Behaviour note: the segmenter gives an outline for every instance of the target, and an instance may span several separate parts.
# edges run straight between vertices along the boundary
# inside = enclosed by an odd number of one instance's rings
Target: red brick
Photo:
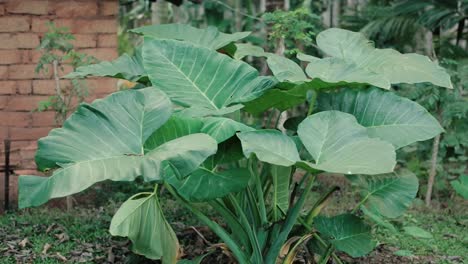
[[[6,79],[8,75],[8,67],[6,66],[0,66],[0,79]]]
[[[5,8],[4,5],[0,5],[0,15],[2,15],[3,16],[5,12]]]
[[[2,126],[17,127],[24,127],[28,126],[31,122],[31,114],[27,112],[13,112],[3,111],[1,112],[0,113],[0,122]]]
[[[100,7],[100,15],[108,16],[111,15],[117,15],[119,10],[119,6],[118,1],[114,1],[110,2],[101,2]]]
[[[7,110],[16,111],[30,111],[34,110],[38,108],[39,102],[48,100],[48,96],[11,96],[9,100],[6,107]]]
[[[6,7],[7,12],[11,13],[26,14],[30,14],[43,15],[48,14],[48,2],[50,1],[44,0],[33,0],[35,1],[29,0],[31,1],[25,0],[17,0],[15,1],[8,1]]]
[[[32,92],[32,81],[30,80],[19,80],[21,81],[17,81],[17,92],[20,94],[31,94]]]
[[[9,137],[13,140],[36,140],[42,137],[43,137],[47,136],[52,127],[31,128],[18,128],[10,127],[9,130]]]
[[[17,46],[19,48],[34,48],[38,47],[40,43],[39,41],[39,37],[37,34],[29,33],[25,33],[21,34],[17,34],[16,36],[17,40]]]
[[[0,96],[0,110],[1,110],[5,109],[7,104],[10,97],[8,96]]]
[[[51,5],[51,11],[55,13],[57,17],[83,17],[96,16],[98,7],[96,2],[82,2],[72,1],[68,0],[70,1],[65,1],[55,2],[55,4]]]
[[[74,24],[72,32],[75,33],[113,33],[117,32],[117,20],[115,19],[102,19],[96,20],[90,19],[84,20],[80,19],[82,20],[76,20]]]
[[[108,78],[101,78],[97,79],[87,79],[86,82],[91,94],[109,94],[118,90],[117,85],[117,81],[116,79]]]
[[[2,95],[9,94],[15,94],[16,92],[16,82],[14,81],[0,81],[0,94],[4,94]]]
[[[31,27],[33,32],[41,32],[39,33],[47,32],[48,30],[47,22],[49,22],[53,21],[54,23],[57,27],[65,27],[71,29],[73,25],[73,20],[71,19],[57,19],[53,20],[44,18],[37,18],[35,16],[32,20],[32,27]]]
[[[32,126],[35,127],[53,127],[57,125],[56,121],[55,120],[55,112],[51,111],[47,111],[45,112],[36,112],[32,113]]]
[[[52,95],[56,94],[56,87],[55,80],[33,80],[33,94],[38,95]],[[68,80],[60,80],[60,86],[63,88],[68,86],[72,83]]]
[[[96,57],[99,60],[105,61],[109,61],[117,58],[118,57],[118,53],[116,48],[97,48],[93,49],[80,49],[79,51],[88,55]]]
[[[27,33],[20,33],[16,34],[0,34],[0,49],[7,49],[28,48],[36,48],[39,44],[39,38],[37,34]]]
[[[89,48],[96,47],[96,42],[97,44],[96,37],[97,36],[90,34],[75,34],[75,40],[72,41],[72,45],[73,44],[75,48]]]
[[[4,143],[3,142],[5,138],[6,140],[8,137],[8,128],[6,127],[0,127],[0,142]],[[2,150],[3,148],[3,143],[2,145]]]
[[[98,35],[98,47],[117,47],[117,35],[115,34],[102,34]]]
[[[0,49],[15,49],[17,48],[16,44],[17,44],[16,38],[14,34],[10,34],[2,33],[4,34],[0,34]]]
[[[0,32],[20,32],[29,31],[30,27],[30,19],[29,17],[17,16],[2,16],[4,17],[0,17]]]
[[[24,65],[10,65],[9,68],[8,74],[8,78],[14,80],[22,79],[45,78],[50,78],[52,73],[49,69],[49,73],[35,73],[35,69],[36,65],[32,64],[26,64]]]
[[[22,61],[22,55],[23,51],[19,50],[0,50],[0,64],[6,65],[4,64],[10,64],[21,63]]]

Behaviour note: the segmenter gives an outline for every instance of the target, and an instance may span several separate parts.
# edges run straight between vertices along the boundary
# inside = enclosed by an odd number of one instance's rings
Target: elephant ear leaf
[[[369,176],[354,175],[348,176],[352,183],[358,187],[360,191],[362,199],[364,199],[363,205],[374,214],[384,216],[390,218],[394,218],[403,214],[408,208],[413,200],[416,196],[419,186],[417,177],[410,171],[402,169],[396,172],[386,174]]]
[[[180,247],[175,233],[165,218],[158,198],[155,193],[143,193],[137,194],[124,202],[113,217],[110,226],[110,233],[114,236],[119,236],[128,237],[132,242],[132,251],[137,254],[145,256],[147,258],[155,260],[161,260],[163,264],[175,264],[178,258]]]
[[[334,245],[336,249],[344,252],[353,257],[358,257],[363,256],[372,251],[376,247],[376,242],[372,240],[371,227],[364,223],[364,221],[358,217],[350,214],[344,214],[332,217],[326,217],[320,216],[314,219],[314,225],[319,232],[332,244]]]
[[[257,131],[249,131],[236,134],[241,141],[244,155],[248,158],[251,154],[255,154],[259,160],[273,164],[283,166],[291,166],[300,160],[299,154],[297,150],[296,145],[293,140],[289,137],[276,130],[261,130]]]
[[[354,115],[359,123],[367,129],[368,135],[372,138],[377,138],[392,143],[397,149],[415,142],[426,140],[431,138],[444,131],[438,121],[423,107],[415,102],[397,95],[392,92],[385,91],[375,88],[370,88],[365,90],[360,90],[344,89],[337,93],[322,93],[318,101],[318,107],[320,111],[329,110],[336,110],[348,113]]]
[[[204,47],[213,50],[217,50],[226,46],[231,43],[247,37],[251,32],[238,32],[230,34],[219,32],[217,28],[213,26],[210,26],[204,29],[197,28],[184,24],[165,24],[161,25],[153,25],[136,28],[130,31],[136,33],[149,37],[157,39],[167,39],[184,41],[200,47]]]
[[[365,128],[358,124],[353,115],[337,111],[325,111],[307,117],[298,127],[298,135],[304,146],[311,155],[315,161],[315,165],[307,162],[302,162],[307,166],[320,170],[336,173],[355,174],[377,174],[391,172],[396,164],[395,151],[392,145],[386,142],[376,139],[369,138]]]
[[[141,54],[141,48],[136,50],[136,54],[133,56],[129,56],[128,54],[124,54],[118,58],[112,61],[104,61],[99,63],[88,65],[78,67],[75,71],[68,74],[63,77],[72,79],[75,78],[81,78],[89,76],[95,76],[110,77],[128,80],[129,81],[147,83],[148,79],[145,71],[143,65]]]
[[[39,147],[36,156],[37,167],[43,170],[54,169],[52,177],[24,176],[19,177],[19,207],[37,206],[44,203],[51,198],[62,197],[82,191],[97,182],[106,180],[121,181],[131,181],[142,175],[146,181],[162,181],[163,166],[172,166],[177,173],[183,177],[194,170],[207,158],[216,152],[217,142],[206,134],[195,134],[175,139],[144,153],[144,143],[154,131],[166,122],[171,114],[171,104],[168,98],[160,91],[152,87],[143,89],[122,91],[96,101],[91,104],[84,104],[65,122],[63,127],[52,130],[49,135],[38,142]]]
[[[215,112],[225,110],[231,105],[253,100],[275,85],[276,81],[273,77],[259,76],[257,70],[242,61],[238,61],[212,50],[187,43],[174,40],[162,40],[146,38],[143,47],[144,66],[152,83],[166,93],[172,101],[182,106],[211,110]],[[232,108],[233,112],[239,108]]]
[[[321,59],[306,55],[301,55],[297,58],[301,60],[310,62],[306,69],[306,73],[312,78],[320,78],[321,80],[334,83],[342,81],[350,83],[367,83],[385,89],[390,89],[391,84],[404,83],[412,84],[417,83],[428,82],[443,87],[452,88],[449,74],[435,62],[431,61],[428,57],[414,53],[404,54],[392,49],[376,49],[373,45],[363,34],[342,29],[332,28],[319,33],[317,37],[317,45],[326,55],[331,56]]]

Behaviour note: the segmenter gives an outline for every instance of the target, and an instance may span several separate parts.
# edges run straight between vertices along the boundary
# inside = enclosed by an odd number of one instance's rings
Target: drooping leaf
[[[124,91],[113,94],[103,99],[97,100],[91,104],[83,104],[78,109],[64,124],[63,128],[53,129],[48,136],[40,140],[36,158],[39,169],[57,168],[51,177],[21,176],[19,180],[20,191],[19,200],[20,207],[37,206],[52,198],[65,196],[82,191],[97,182],[105,180],[122,181],[130,181],[141,175],[147,181],[162,181],[161,169],[166,164],[171,165],[179,175],[184,176],[194,170],[209,156],[216,152],[217,142],[206,134],[196,134],[176,139],[145,153],[143,151],[143,144],[153,131],[165,123],[171,113],[171,106],[169,101],[162,92],[151,87],[145,89]]]
[[[365,128],[358,124],[353,115],[337,111],[325,111],[310,116],[301,123],[297,131],[300,139],[307,150],[315,160],[315,164],[307,164],[313,168],[329,172],[351,174],[377,174],[391,172],[396,164],[394,147],[386,142],[376,139],[369,138]]]
[[[238,132],[242,132],[251,131],[256,130],[248,126],[228,118],[220,117],[208,117],[203,119],[203,126],[200,131],[209,135],[215,139],[219,143],[220,143],[235,135],[237,131]]]
[[[419,186],[417,177],[410,171],[402,169],[402,170],[395,172],[381,175],[367,176],[362,176],[354,175],[347,177],[360,189],[361,198],[367,201],[363,204],[372,212],[390,218],[394,218],[400,216],[406,211],[417,194]]]
[[[392,92],[389,92],[374,88],[364,90],[355,90],[345,89],[337,93],[322,93],[318,100],[318,106],[319,110],[337,110],[354,115],[359,123],[363,126],[367,128],[368,135],[373,138],[379,138],[393,144],[397,149],[415,142],[426,140],[432,138],[443,131],[443,129],[435,118],[423,107],[415,102],[397,95]]]
[[[217,28],[212,26],[202,29],[196,28],[186,24],[163,24],[161,25],[155,25],[145,26],[130,30],[132,32],[144,35],[145,36],[158,39],[163,39],[180,40],[188,42],[200,47],[204,47],[212,50],[216,50],[222,48],[231,43],[247,37],[251,32],[238,32],[230,34],[219,32]]]
[[[403,227],[403,229],[407,234],[412,236],[416,238],[430,239],[433,238],[432,234],[429,232],[419,227],[415,226],[405,226],[407,227]]]
[[[249,43],[236,43],[235,46],[236,46],[236,50],[234,55],[234,59],[238,59],[238,60],[242,59],[247,56],[260,56],[265,53],[264,52],[263,48],[254,45]]]
[[[132,251],[138,254],[143,255],[147,258],[152,259],[160,259],[163,264],[176,264],[179,253],[179,244],[175,233],[165,218],[156,193],[141,193],[135,195],[122,204],[112,219],[110,227],[110,233],[114,236],[119,236],[128,237],[132,242]]]
[[[181,137],[192,134],[196,133],[200,133],[202,128],[203,124],[202,120],[198,118],[194,118],[186,117],[183,115],[174,114],[165,124],[151,134],[151,136],[145,141],[144,146],[145,150],[148,151],[152,150],[168,141]]]
[[[463,175],[457,180],[455,180],[450,182],[452,186],[458,194],[465,198],[463,199],[468,199],[468,175]]]
[[[199,107],[219,111],[233,104],[249,101],[258,97],[275,84],[275,80],[270,77],[260,77],[255,69],[244,62],[233,60],[227,56],[205,48],[195,46],[191,44],[173,40],[158,40],[146,37],[143,48],[144,66],[152,83],[163,91],[176,103],[186,107]]]
[[[365,206],[360,206],[361,210],[365,216],[366,216],[378,225],[387,229],[394,233],[396,233],[398,232],[394,225],[387,220],[382,217],[382,216],[368,210]]]
[[[94,76],[111,77],[116,78],[123,79],[135,82],[142,82],[146,83],[148,80],[145,70],[144,70],[142,61],[141,54],[137,54],[134,56],[129,56],[128,54],[124,54],[116,59],[112,61],[105,61],[95,64],[88,65],[79,67],[73,72],[72,72],[63,77],[66,78],[81,78],[89,76]]]
[[[309,80],[300,66],[292,60],[285,57],[273,53],[265,52],[261,47],[255,46],[251,44],[236,44],[237,49],[234,58],[240,59],[246,56],[266,57],[268,66],[272,72],[275,77],[281,82],[304,82]]]
[[[300,160],[296,146],[293,140],[289,137],[276,130],[260,130],[256,131],[244,132],[236,134],[241,141],[243,152],[246,157],[249,157],[253,152],[259,160],[273,164],[283,166],[289,166],[293,165]]]
[[[452,88],[449,74],[441,67],[436,62],[432,62],[428,57],[413,53],[407,54],[402,54],[395,50],[391,49],[376,49],[370,41],[365,38],[363,34],[336,28],[332,28],[319,33],[317,37],[317,45],[325,54],[331,57],[321,59],[306,55],[300,55],[298,59],[310,62],[306,69],[306,73],[312,78],[319,78],[328,82],[336,82],[345,81],[351,83],[367,83],[385,89],[389,89],[391,84],[402,83],[414,83],[429,82],[442,87]]]
[[[272,197],[272,203],[274,219],[275,221],[279,221],[287,212],[289,207],[289,186],[291,175],[291,167],[287,167],[275,165],[272,165],[270,168],[272,179],[273,194]]]
[[[358,257],[366,255],[373,250],[376,245],[376,242],[372,240],[371,228],[362,221],[359,217],[349,214],[344,214],[328,218],[320,216],[315,218],[314,223],[315,228],[333,244],[337,250],[343,251],[353,257]]]
[[[182,180],[177,179],[174,175],[170,175],[165,179],[175,188],[180,195],[189,201],[196,202],[208,201],[216,198],[220,198],[232,192],[238,192],[245,188],[249,182],[250,176],[249,172],[246,168],[231,169],[223,171],[212,171],[202,167],[201,167],[190,174],[186,179]]]

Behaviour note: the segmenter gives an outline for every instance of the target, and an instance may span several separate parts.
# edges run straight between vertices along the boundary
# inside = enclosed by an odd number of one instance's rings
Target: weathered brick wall
[[[55,88],[51,75],[35,74],[34,69],[41,55],[36,49],[43,35],[47,30],[46,22],[54,21],[56,25],[68,27],[75,37],[74,45],[81,52],[92,55],[101,60],[110,60],[117,57],[117,28],[118,0],[0,0],[0,149],[0,165],[4,164],[3,145],[3,140],[7,138],[12,139],[12,147],[11,162],[22,170],[35,170],[33,159],[37,139],[46,135],[55,125],[53,112],[33,112],[39,102],[47,99],[50,95],[54,94]],[[116,81],[109,79],[91,79],[87,81],[91,94],[89,100],[103,96],[116,89]],[[0,195],[3,195],[3,172],[0,176]],[[64,74],[70,71],[70,67],[65,66]]]

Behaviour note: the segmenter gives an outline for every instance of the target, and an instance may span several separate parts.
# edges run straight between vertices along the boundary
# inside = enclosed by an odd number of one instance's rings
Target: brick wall
[[[47,30],[46,22],[54,21],[56,25],[68,27],[75,37],[74,45],[81,52],[92,55],[101,60],[110,60],[117,57],[117,26],[118,0],[11,0],[0,0],[0,149],[0,165],[4,164],[3,141],[6,137],[12,140],[12,150],[11,159],[12,164],[18,166],[19,173],[35,171],[35,165],[33,160],[37,139],[46,135],[55,125],[53,112],[32,112],[37,106],[39,101],[45,100],[54,93],[54,81],[48,76],[34,73],[34,68],[41,54],[35,49],[39,44],[42,36]],[[97,98],[116,90],[116,81],[109,79],[89,79],[88,83],[91,93],[89,100]],[[0,176],[0,200],[3,200],[3,172]],[[70,71],[70,67],[65,67],[64,74]]]

